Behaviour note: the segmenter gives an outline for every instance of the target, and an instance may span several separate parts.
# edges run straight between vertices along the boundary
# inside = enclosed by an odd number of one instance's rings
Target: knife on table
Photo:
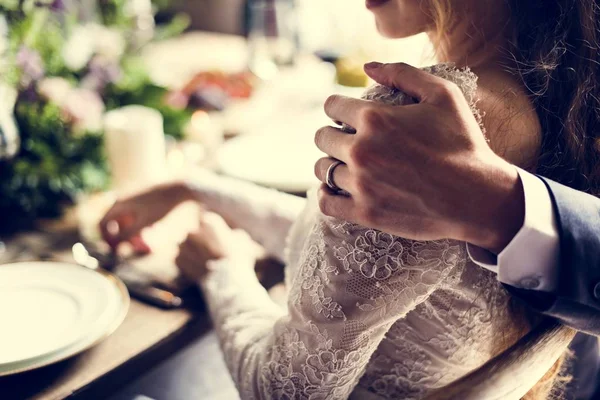
[[[83,243],[76,243],[72,248],[73,257],[76,263],[80,265],[94,270],[101,269],[115,273],[116,276],[122,280],[132,297],[138,300],[157,307],[165,309],[172,309],[181,307],[183,303],[182,299],[171,292],[154,286],[151,280],[144,276],[127,267],[119,257],[111,254],[107,255],[96,252],[89,251]],[[117,273],[113,272],[118,268]]]

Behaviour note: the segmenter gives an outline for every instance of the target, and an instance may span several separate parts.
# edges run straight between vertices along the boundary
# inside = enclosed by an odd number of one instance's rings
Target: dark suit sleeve
[[[542,178],[549,190],[558,220],[561,255],[559,266],[559,281],[557,290],[552,294],[542,293],[507,287],[509,291],[526,302],[529,306],[546,315],[557,318],[566,325],[583,332],[600,336],[600,199],[564,186],[550,180]]]

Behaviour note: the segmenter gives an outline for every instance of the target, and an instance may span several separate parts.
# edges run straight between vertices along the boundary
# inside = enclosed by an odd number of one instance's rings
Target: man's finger
[[[334,158],[347,163],[349,160],[350,147],[356,136],[344,132],[338,128],[327,126],[318,130],[315,135],[315,144],[321,151]]]
[[[354,219],[353,217],[354,203],[352,198],[350,197],[338,195],[331,191],[328,186],[323,184],[320,188],[318,194],[319,207],[323,213],[328,216],[350,221]]]
[[[426,102],[438,93],[442,89],[450,85],[449,81],[431,74],[427,72],[404,63],[384,64],[374,62],[365,65],[365,72],[374,80],[378,83],[385,86],[397,89],[416,99],[420,102]]]
[[[369,102],[362,100],[347,97],[338,95],[332,95],[326,100],[324,109],[327,116],[337,123],[344,123],[354,128],[357,128],[360,122],[361,111]]]
[[[341,164],[335,168],[332,178],[334,184],[339,188],[349,193],[352,193],[351,180],[350,173],[347,165]],[[315,165],[315,174],[320,181],[326,184],[327,174],[329,168],[338,160],[331,158],[320,158]]]

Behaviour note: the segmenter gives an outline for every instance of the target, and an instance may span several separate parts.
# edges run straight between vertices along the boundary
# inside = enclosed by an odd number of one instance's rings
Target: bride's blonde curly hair
[[[542,150],[537,173],[576,189],[600,196],[600,0],[496,0],[506,2],[510,10],[510,22],[514,28],[511,48],[504,49],[512,63],[503,67],[518,77],[528,92],[532,103],[535,107],[542,127]],[[445,50],[441,46],[445,34],[451,29],[456,17],[451,10],[452,0],[429,0],[428,4],[435,22],[434,44],[442,58]]]
[[[430,0],[430,8],[435,25],[435,30],[436,34],[433,39],[434,45],[438,45],[441,41],[444,35],[447,31],[451,25],[452,17],[450,3],[451,0]]]
[[[537,173],[574,188],[600,196],[600,0],[505,0],[510,8],[514,34],[510,49],[504,49],[513,62],[503,67],[519,77],[529,94],[530,100],[536,108],[543,132],[542,149]],[[565,354],[533,389],[525,396],[524,400],[538,400],[561,397],[562,390],[570,380],[566,371],[569,355]],[[429,0],[431,13],[435,23],[434,45],[439,56],[444,57],[443,38],[451,29],[456,15],[452,14],[451,0]]]

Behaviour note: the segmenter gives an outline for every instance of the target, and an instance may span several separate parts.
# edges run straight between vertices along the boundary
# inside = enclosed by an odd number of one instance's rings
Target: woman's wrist
[[[205,204],[210,201],[215,194],[223,190],[222,178],[210,171],[202,169],[195,169],[192,177],[178,182],[184,192],[187,200],[199,202]]]
[[[197,279],[197,283],[203,286],[212,280],[219,279],[226,277],[248,283],[253,280],[258,280],[254,268],[257,260],[250,257],[227,256],[219,259],[210,260],[206,262],[206,273],[201,276]]]
[[[183,201],[192,201],[200,203],[204,202],[203,197],[203,192],[198,186],[193,183],[189,181],[179,181],[173,184],[177,196],[183,199]]]

